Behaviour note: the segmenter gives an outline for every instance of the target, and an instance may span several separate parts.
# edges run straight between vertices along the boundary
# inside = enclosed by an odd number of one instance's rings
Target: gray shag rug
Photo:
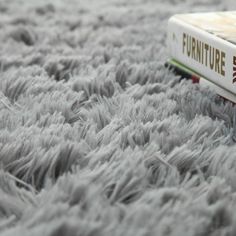
[[[0,0],[0,165],[0,235],[11,236],[20,235],[57,236],[145,236],[236,235],[236,108],[222,100],[209,89],[204,89],[187,81],[178,82],[178,77],[163,66],[167,56],[166,39],[167,19],[175,13],[233,9],[234,1],[204,0],[100,0],[69,1],[55,0],[48,1],[24,0]]]

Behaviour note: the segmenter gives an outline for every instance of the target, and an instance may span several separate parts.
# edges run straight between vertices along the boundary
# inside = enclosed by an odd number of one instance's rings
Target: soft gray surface
[[[168,17],[178,12],[232,9],[231,5],[235,1],[177,1],[133,0],[35,1],[1,0],[0,5],[0,63],[1,67],[0,84],[0,129],[0,155],[1,161],[0,184],[0,225],[1,235],[22,235],[81,236],[118,235],[122,236],[171,235],[181,236],[190,235],[236,235],[236,151],[234,131],[236,109],[229,103],[224,104],[214,93],[187,82],[177,83],[178,79],[162,66],[167,57],[166,42],[166,25]]]

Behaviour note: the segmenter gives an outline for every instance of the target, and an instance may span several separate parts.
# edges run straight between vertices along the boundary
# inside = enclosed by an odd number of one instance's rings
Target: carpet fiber
[[[129,236],[168,235],[174,236],[201,235],[236,235],[236,127],[235,107],[223,101],[208,89],[204,89],[187,81],[178,82],[178,77],[162,66],[167,58],[166,39],[167,19],[174,13],[232,9],[234,1],[206,0],[100,0],[69,1],[1,0],[0,5],[0,163],[0,235],[100,236],[111,235]]]

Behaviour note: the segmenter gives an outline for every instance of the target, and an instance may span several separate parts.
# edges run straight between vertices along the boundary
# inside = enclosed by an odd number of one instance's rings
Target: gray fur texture
[[[206,0],[86,0],[82,1],[70,0],[10,0],[0,0],[0,161],[0,234],[6,236],[24,235],[51,236],[175,236],[236,235],[236,127],[235,107],[223,101],[209,89],[204,89],[187,81],[178,82],[178,78],[162,66],[167,57],[166,40],[166,28],[168,18],[175,13],[233,9],[234,1]]]

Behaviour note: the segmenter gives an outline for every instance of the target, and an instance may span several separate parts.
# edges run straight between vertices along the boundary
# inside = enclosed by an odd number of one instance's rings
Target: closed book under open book
[[[219,96],[236,104],[236,95],[221,87],[213,83],[209,80],[205,78],[183,65],[176,61],[172,59],[172,60],[167,61],[165,64],[166,67],[168,67],[174,71],[174,73],[181,77],[179,78],[182,79],[189,79],[194,83],[199,83],[201,86],[206,87],[207,87],[219,95]]]

